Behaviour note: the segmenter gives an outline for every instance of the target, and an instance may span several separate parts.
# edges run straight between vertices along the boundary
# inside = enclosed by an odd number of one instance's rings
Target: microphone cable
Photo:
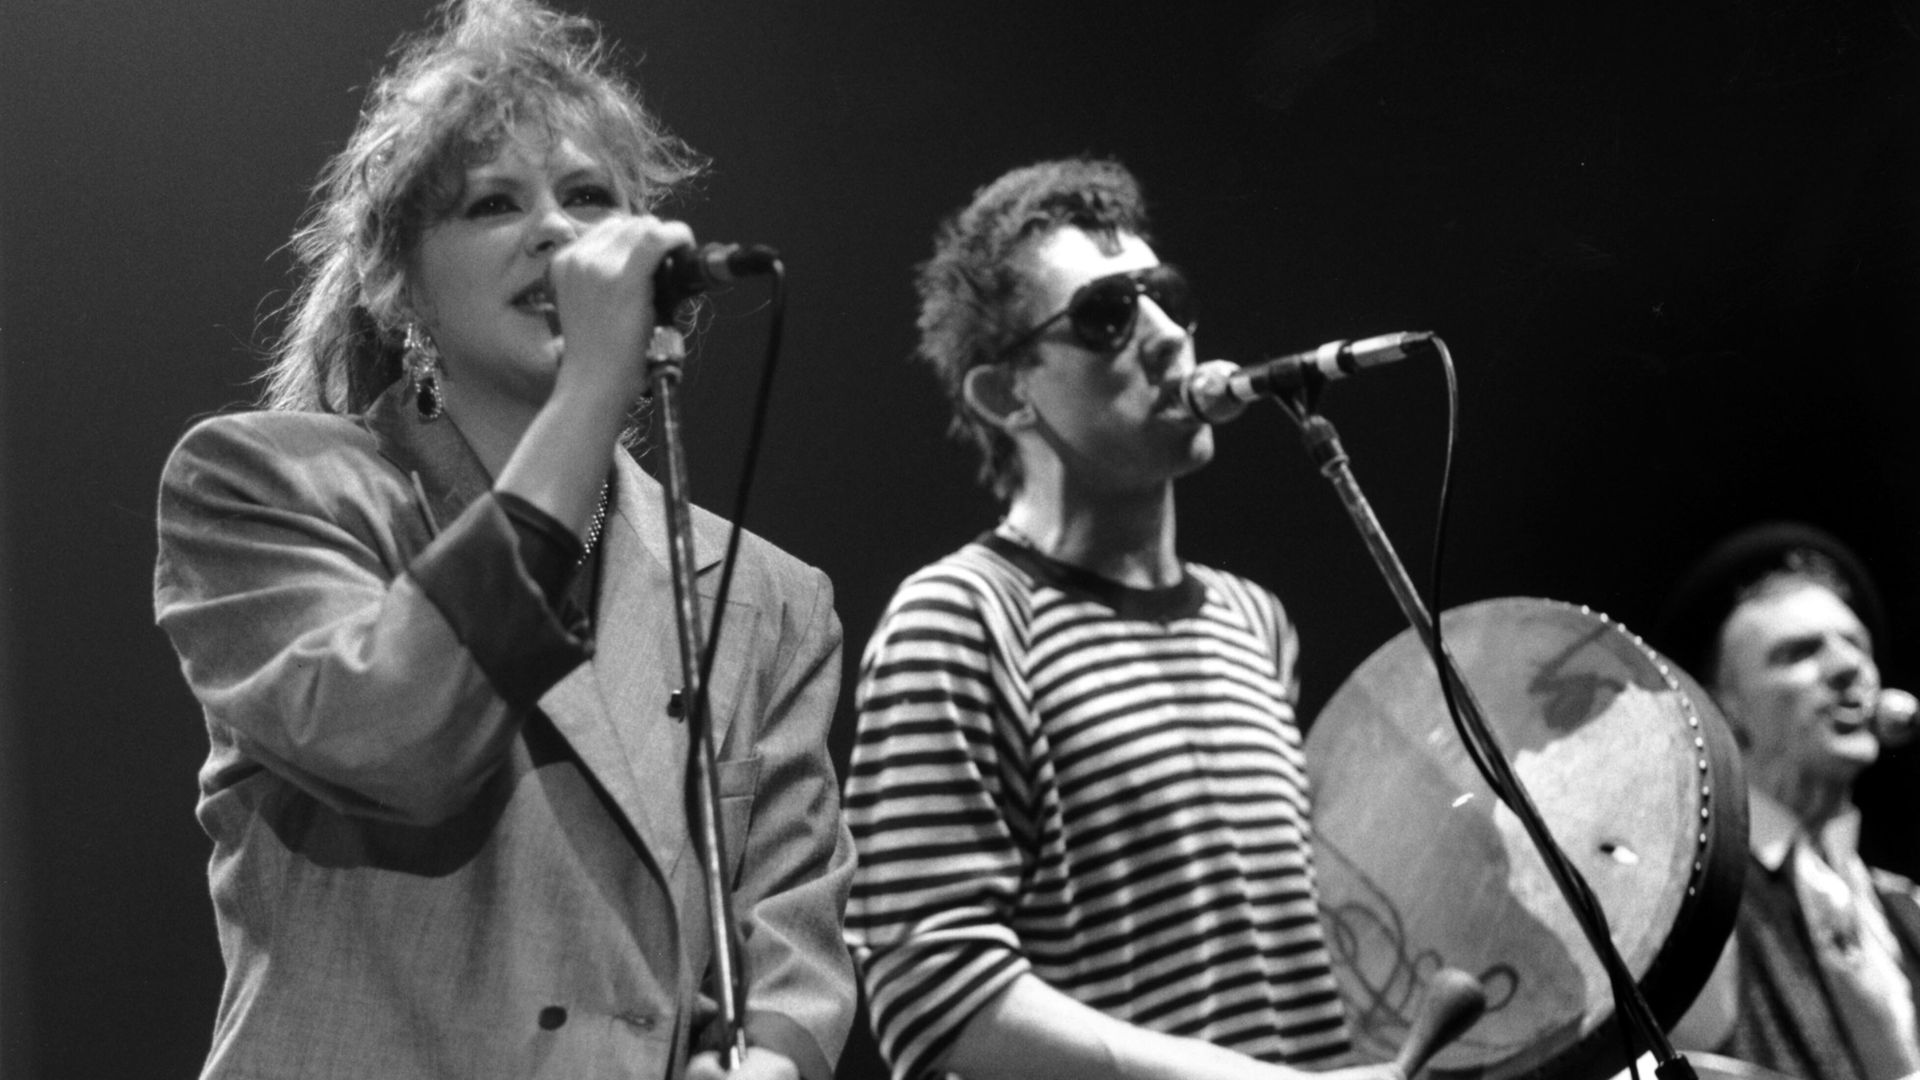
[[[1643,995],[1613,943],[1605,911],[1587,881],[1554,838],[1515,770],[1477,710],[1471,713],[1461,707],[1451,673],[1457,671],[1446,653],[1442,624],[1441,584],[1459,434],[1457,373],[1446,343],[1437,334],[1428,340],[1439,356],[1446,384],[1447,419],[1445,445],[1426,589],[1432,632],[1428,645],[1445,707],[1466,753],[1493,793],[1510,808],[1525,829],[1600,961],[1609,982],[1631,1077],[1639,1080],[1637,1043],[1665,1052],[1662,1061],[1675,1057],[1671,1046],[1657,1028]],[[1274,398],[1298,426],[1316,410],[1318,387]]]
[[[709,627],[700,662],[699,675],[702,695],[707,695],[721,633],[753,482],[762,445],[783,338],[787,291],[784,263],[777,255],[772,255],[764,273],[771,278],[767,335],[760,376],[749,419],[748,434],[729,518],[729,529]]]
[[[1613,941],[1605,910],[1585,878],[1554,837],[1482,715],[1461,709],[1453,681],[1445,674],[1456,670],[1446,652],[1442,626],[1442,576],[1458,436],[1458,390],[1456,370],[1445,342],[1436,336],[1431,341],[1439,356],[1446,384],[1447,416],[1446,440],[1429,569],[1428,602],[1434,614],[1431,650],[1445,706],[1470,757],[1497,796],[1506,803],[1526,829],[1551,874],[1561,884],[1563,896],[1594,947],[1610,985],[1630,1075],[1639,1080],[1637,1044],[1672,1052],[1659,1031],[1650,1030],[1651,1011]]]

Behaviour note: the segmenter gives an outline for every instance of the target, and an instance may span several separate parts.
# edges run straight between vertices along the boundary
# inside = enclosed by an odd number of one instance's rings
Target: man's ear
[[[1003,363],[978,365],[967,372],[963,380],[963,397],[970,409],[985,422],[1005,432],[1019,430],[1032,425],[1035,419],[1034,410],[1026,398],[1014,365]]]

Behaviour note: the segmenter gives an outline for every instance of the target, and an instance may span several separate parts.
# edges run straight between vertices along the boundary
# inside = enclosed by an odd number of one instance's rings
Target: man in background
[[[1920,970],[1920,907],[1911,881],[1866,866],[1857,850],[1860,815],[1852,800],[1854,780],[1879,756],[1887,726],[1902,719],[1886,700],[1873,652],[1882,622],[1879,598],[1861,562],[1835,538],[1806,526],[1780,523],[1743,531],[1716,547],[1682,580],[1663,620],[1663,649],[1707,685],[1740,742],[1748,787],[1751,857],[1735,934],[1707,987],[1674,1034],[1678,1045],[1716,1051],[1809,1080],[1894,1080],[1920,1070],[1913,990]]]

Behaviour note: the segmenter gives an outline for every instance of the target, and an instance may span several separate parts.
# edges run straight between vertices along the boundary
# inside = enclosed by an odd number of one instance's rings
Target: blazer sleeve
[[[340,812],[414,824],[432,824],[460,810],[501,761],[519,723],[542,692],[588,656],[588,644],[549,609],[539,588],[520,564],[512,523],[490,495],[477,499],[437,537],[409,482],[375,453],[364,431],[339,418],[254,414],[208,420],[185,435],[166,466],[161,484],[155,592],[156,618],[178,652],[188,684],[205,709],[213,734]]]
[[[853,845],[841,815],[837,780],[826,743],[840,688],[842,636],[828,579],[817,569],[802,568],[783,605],[780,659],[754,742],[761,769],[734,892],[744,931],[749,978],[747,1029],[750,1042],[785,1054],[808,1080],[829,1080],[853,1020],[856,993],[853,971],[840,929],[853,869]]]

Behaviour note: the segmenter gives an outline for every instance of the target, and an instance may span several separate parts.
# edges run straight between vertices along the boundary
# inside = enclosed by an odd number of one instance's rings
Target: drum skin
[[[1628,1058],[1605,971],[1516,816],[1495,798],[1469,757],[1444,706],[1429,655],[1410,629],[1387,643],[1360,666],[1323,709],[1307,738],[1318,887],[1337,974],[1361,1059],[1390,1061],[1404,1038],[1425,977],[1445,965],[1480,977],[1488,994],[1488,1013],[1428,1065],[1432,1077],[1605,1079],[1626,1068]],[[1674,1024],[1706,981],[1731,930],[1746,860],[1746,813],[1737,749],[1722,717],[1696,683],[1619,624],[1586,608],[1537,598],[1501,598],[1450,609],[1440,623],[1447,647],[1554,838],[1586,880],[1606,913],[1613,940],[1663,1029]]]

